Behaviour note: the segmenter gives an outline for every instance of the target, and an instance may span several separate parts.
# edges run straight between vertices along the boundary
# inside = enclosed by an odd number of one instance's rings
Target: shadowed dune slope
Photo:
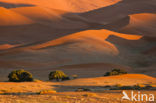
[[[142,14],[138,14],[130,15],[130,19],[129,24],[121,29],[121,31],[122,31],[126,33],[140,34],[143,35],[152,37],[156,37],[155,33],[156,31],[156,14],[148,13],[140,13]]]
[[[132,42],[141,38],[141,36],[136,35],[124,34],[111,31],[103,29],[99,30],[88,30],[76,33],[71,34],[58,39],[46,42],[42,43],[44,42],[34,44],[24,45],[4,51],[0,53],[1,57],[0,61],[5,62],[5,64],[12,64],[13,68],[19,67],[22,66],[27,67],[46,68],[57,67],[65,65],[83,64],[88,63],[96,63],[100,62],[113,64],[117,64],[122,65],[126,64],[124,58],[122,61],[120,56],[119,58],[119,56],[121,51],[118,50],[121,48],[118,48],[113,44],[105,40],[111,35],[113,35],[126,40],[130,40]],[[9,58],[9,62],[5,61],[7,57],[8,60]],[[40,63],[37,65],[35,64]]]
[[[37,78],[41,80],[48,80],[47,73],[48,75],[51,71],[60,70],[64,71],[66,74],[70,75],[70,76],[75,74],[78,75],[79,78],[97,77],[102,76],[107,72],[112,70],[113,68],[117,68],[122,69],[129,72],[130,73],[135,73],[135,71],[131,68],[127,66],[123,65],[120,65],[108,63],[94,63],[82,64],[68,65],[60,66],[60,64],[62,64],[70,60],[65,60],[59,61],[42,63],[36,62],[35,63],[31,62],[15,61],[6,61],[6,63],[3,59],[3,61],[0,61],[0,67],[3,67],[0,70],[1,75],[1,79],[0,81],[5,81],[9,79],[7,77],[10,72],[16,68],[16,69],[20,67],[20,64],[26,70],[30,71],[34,77],[35,78]],[[56,68],[55,66],[57,62],[59,64]]]
[[[153,47],[148,50],[144,51],[144,54],[151,55],[156,55],[156,47]]]
[[[84,13],[81,14],[81,16],[82,16],[89,19],[90,20],[101,23],[106,24],[107,24],[118,21],[120,19],[132,14],[143,13],[156,13],[155,8],[156,10],[156,1],[154,0],[136,0],[138,1],[134,0],[123,0],[113,5],[109,6],[94,10]]]

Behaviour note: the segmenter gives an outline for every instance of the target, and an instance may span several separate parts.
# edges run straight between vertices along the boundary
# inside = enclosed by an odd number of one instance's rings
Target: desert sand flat
[[[5,103],[5,101],[16,103],[22,102],[23,103],[31,103],[29,102],[38,103],[72,103],[76,102],[81,103],[122,103],[132,103],[132,102],[127,100],[123,100],[121,101],[122,96],[122,91],[105,91],[101,93],[87,92],[65,92],[59,93],[48,95],[33,95],[29,96],[25,95],[14,95],[16,96],[10,95],[1,95],[0,98],[1,99],[0,103]],[[156,95],[156,92],[154,91],[141,91],[141,93],[146,94],[152,94]],[[131,91],[126,91],[128,94],[129,96],[131,93]],[[136,93],[138,93],[138,91],[133,91]],[[145,100],[144,102],[146,102]]]
[[[99,87],[110,86],[114,86],[118,84],[122,85],[123,86],[133,86],[139,84],[146,85],[150,85],[150,84],[154,85],[156,83],[156,79],[152,77],[146,75],[140,74],[124,74],[126,75],[112,76],[105,77],[89,78],[81,78],[67,81],[61,82],[57,82],[49,81],[45,82],[43,81],[29,82],[13,83],[15,82],[0,82],[1,87],[0,88],[0,92],[3,93],[37,93],[43,90],[55,90],[60,92],[65,91],[73,91],[81,87],[81,88],[90,87]],[[105,90],[104,87],[103,90]]]
[[[83,78],[61,82],[41,82],[43,81],[29,82],[18,83],[8,82],[1,82],[0,85],[0,93],[4,93],[7,95],[0,95],[0,103],[10,102],[17,103],[21,102],[26,103],[30,102],[37,103],[51,103],[51,101],[58,103],[64,103],[68,102],[69,103],[73,103],[76,101],[82,103],[94,103],[96,102],[101,103],[105,102],[112,103],[120,103],[123,95],[121,90],[109,90],[109,91],[104,89],[99,92],[98,91],[82,92],[75,92],[79,87],[84,88],[88,87],[87,88],[91,87],[95,89],[99,89],[99,86],[109,86],[107,85],[113,86],[119,84],[126,85],[147,84],[154,84],[156,83],[156,79],[152,77],[146,75],[138,74],[125,74],[127,75],[113,76],[106,77],[90,78]],[[38,93],[41,91],[46,91],[44,90],[49,90],[53,91],[55,90],[58,92],[54,92],[50,94],[45,94],[39,95]],[[140,90],[140,93],[153,94],[155,95],[155,91],[152,91]],[[122,103],[131,103],[131,101],[123,100]],[[124,91],[130,95],[131,91],[132,90],[126,90]],[[9,93],[13,93],[17,95],[9,95]],[[139,92],[134,90],[134,94]],[[26,95],[22,95],[22,93],[24,94]]]

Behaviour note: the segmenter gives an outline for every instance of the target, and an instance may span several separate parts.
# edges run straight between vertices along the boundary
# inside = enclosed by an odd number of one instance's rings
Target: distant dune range
[[[118,68],[119,65],[124,69],[128,70],[132,73],[142,73],[154,76],[156,72],[152,73],[147,69],[153,70],[156,59],[153,55],[155,55],[156,35],[155,36],[156,30],[156,0],[90,0],[40,0],[36,1],[28,0],[0,0],[0,66],[4,79],[7,73],[9,73],[12,69],[23,68],[30,71],[34,73],[38,70],[35,76],[41,78],[45,79],[46,74],[51,70],[62,69],[61,67],[80,65],[81,68],[77,69],[75,73],[79,72],[80,77],[91,77],[94,71],[98,72],[105,72],[111,68]],[[91,72],[85,76],[78,71],[87,69],[86,64],[94,64],[94,68],[90,67]],[[104,64],[101,69],[97,69],[98,67],[98,63]],[[47,71],[39,75],[40,71]],[[69,72],[68,68],[63,70]],[[95,77],[102,74],[94,75]],[[8,71],[4,71],[6,67]]]
[[[122,0],[91,0],[93,1],[84,0],[86,1],[82,0],[78,0],[80,1],[74,0],[45,0],[47,1],[40,0],[36,1],[26,0],[28,1],[22,0],[13,0],[15,1],[9,0],[0,0],[1,3],[0,4],[5,7],[7,5],[8,5],[8,9],[10,5],[10,8],[21,7],[25,7],[26,5],[31,6],[31,5],[38,6],[46,8],[50,8],[54,9],[63,10],[71,12],[83,12],[92,10],[107,6],[114,4]],[[15,6],[12,6],[13,5]]]

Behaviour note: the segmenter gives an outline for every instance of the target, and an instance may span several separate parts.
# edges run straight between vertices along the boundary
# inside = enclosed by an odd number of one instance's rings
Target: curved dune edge
[[[4,50],[16,47],[16,46],[20,46],[19,45],[15,45],[7,44],[4,44],[0,45],[0,50]]]
[[[33,21],[17,13],[5,8],[1,7],[0,8],[0,13],[1,11],[0,16],[0,26],[10,26],[15,25],[13,26],[17,25],[32,24],[33,22]]]
[[[77,85],[82,86],[97,86],[112,85],[120,84],[123,85],[133,85],[140,84],[144,84],[148,83],[146,84],[153,82],[151,83],[156,83],[156,78],[141,74],[124,74],[126,75],[112,76],[105,77],[89,78],[83,78],[74,80],[68,81],[63,82],[62,85],[66,85],[75,86]]]
[[[9,9],[15,12],[25,16],[32,19],[37,20],[58,20],[63,18],[61,16],[69,12],[66,12],[68,11],[54,9],[46,8],[38,6],[34,6],[36,7],[27,7],[13,8]]]
[[[54,40],[44,43],[33,46],[28,47],[28,48],[33,49],[39,49],[44,48],[50,46],[55,46],[63,44],[67,42],[72,42],[78,40],[82,40],[86,38],[93,38],[97,40],[102,41],[106,40],[110,35],[114,35],[128,40],[138,40],[142,38],[142,36],[138,35],[136,35],[124,34],[111,31],[103,29],[101,30],[88,30],[72,34],[71,34],[67,36],[62,37],[58,39]]]
[[[155,35],[156,29],[155,30],[156,26],[156,14],[154,13],[141,13],[137,14],[129,15],[130,19],[129,24],[122,28],[121,28],[120,32],[121,31],[128,33],[138,34],[139,33],[143,36],[156,37]]]
[[[138,13],[140,14],[136,14],[130,15],[130,21],[129,25],[134,25],[139,26],[150,25],[148,24],[152,25],[150,24],[155,24],[156,20],[156,14],[152,13]],[[143,24],[145,25],[142,25]]]
[[[77,49],[80,50],[83,48],[89,50],[89,51],[93,49],[100,53],[105,52],[105,54],[118,55],[119,53],[119,52],[115,45],[111,43],[106,40],[110,35],[113,35],[124,39],[131,40],[138,40],[142,38],[142,36],[138,35],[136,35],[124,34],[111,31],[103,29],[99,30],[88,30],[76,33],[71,34],[60,38],[43,43],[33,44],[20,46],[9,50],[3,53],[2,54],[2,55],[11,53],[9,54],[15,53],[19,51],[21,52],[27,50],[34,50],[45,49],[49,47],[54,47],[63,45],[65,46],[64,47],[69,47],[64,45],[66,45],[67,44],[71,44],[80,43],[77,45]]]

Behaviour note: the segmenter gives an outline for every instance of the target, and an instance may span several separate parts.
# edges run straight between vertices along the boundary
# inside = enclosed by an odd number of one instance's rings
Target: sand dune
[[[1,45],[0,50],[4,50],[0,52],[0,62],[5,64],[1,66],[8,68],[8,66],[14,68],[29,67],[30,69],[35,68],[42,68],[46,69],[59,67],[65,65],[75,65],[93,63],[108,63],[112,64],[125,65],[135,68],[139,59],[143,60],[146,55],[142,53],[147,50],[156,51],[150,48],[153,48],[155,44],[155,27],[156,23],[155,14],[156,4],[155,0],[89,0],[44,0],[40,0],[36,1],[28,0],[0,0],[0,5],[2,6],[0,9],[1,14],[0,15],[0,38],[1,44],[11,44],[9,45]],[[15,47],[9,46],[17,44],[22,44],[19,46]],[[150,36],[153,40],[147,40],[144,38],[149,38]]]
[[[79,55],[79,57],[81,53],[84,54],[94,55],[94,53],[97,53],[97,55],[109,55],[111,56],[116,55],[116,56],[118,55],[120,51],[116,48],[116,46],[106,41],[107,38],[111,35],[117,36],[117,37],[129,40],[138,40],[142,37],[141,36],[135,35],[123,34],[107,30],[101,29],[103,30],[89,30],[76,33],[70,35],[54,40],[43,43],[38,43],[30,45],[26,45],[20,46],[16,48],[11,49],[3,53],[0,54],[3,55],[9,55],[9,53],[15,53],[18,51],[22,53],[23,50],[23,52],[26,50],[33,50],[35,51],[36,49],[41,51],[41,53],[43,48],[49,55],[54,55],[54,54],[49,52],[49,51],[54,50],[60,52],[60,54],[58,52],[58,58],[61,53],[59,50],[61,48],[65,50],[63,51],[68,51],[70,50],[69,54],[72,55],[70,54],[77,53],[74,55]],[[63,57],[69,58],[68,56],[69,55]],[[73,47],[76,46],[78,47]],[[84,49],[85,51],[82,50]],[[96,55],[95,56],[96,58]]]
[[[41,0],[36,1],[26,0],[28,1],[22,0],[13,0],[15,1],[9,0],[0,0],[0,2],[7,3],[17,4],[15,6],[18,4],[18,5],[23,4],[29,4],[38,6],[51,8],[56,9],[63,10],[71,12],[83,12],[99,8],[111,5],[116,3],[120,1],[121,0],[91,0],[93,1],[84,0],[86,1],[82,0],[78,0],[80,1],[74,0],[45,0],[47,1]]]
[[[27,17],[35,21],[37,22],[35,23],[39,23],[43,25],[47,25],[51,27],[53,29],[77,29],[86,28],[90,25],[86,23],[88,21],[83,18],[75,14],[68,14],[68,12],[66,11],[54,9],[45,8],[41,7],[22,7],[20,8],[15,8],[11,9],[11,10]]]
[[[154,62],[156,59],[153,55],[152,57],[152,55],[154,52],[153,53],[151,52],[151,55],[147,55],[148,53],[147,51],[155,51],[150,48],[153,48],[155,46],[156,42],[152,41],[150,41],[152,40],[147,38],[149,37],[142,37],[141,39],[137,40],[126,40],[118,37],[118,38],[114,36],[109,36],[109,38],[107,38],[107,42],[108,41],[115,45],[120,52],[120,61],[121,59],[123,61],[128,63],[125,65],[128,65],[134,69],[134,71],[138,71],[136,70],[141,67],[145,67],[147,68],[152,65],[156,63]],[[144,73],[146,72],[141,72]],[[127,58],[129,59],[126,59]]]
[[[4,28],[1,30],[0,31],[3,32],[2,37],[2,39],[8,39],[8,40],[14,43],[19,42],[30,43],[35,41],[36,42],[40,41],[49,40],[50,37],[52,40],[71,33],[72,32],[77,32],[88,29],[94,29],[102,26],[106,27],[103,25],[106,24],[113,23],[124,18],[128,16],[128,14],[123,14],[125,15],[120,14],[118,14],[123,16],[113,16],[114,14],[109,15],[105,10],[106,9],[107,11],[107,8],[114,12],[114,6],[107,7],[91,11],[92,12],[85,13],[81,15],[69,13],[68,11],[65,11],[62,9],[59,10],[55,8],[49,8],[38,5],[39,6],[35,6],[31,7],[30,6],[26,7],[21,7],[9,9],[11,11],[13,11],[21,15],[34,21],[36,23],[34,24],[28,25],[28,27],[24,26],[16,27],[15,26],[10,28],[11,27]],[[98,22],[100,19],[99,18],[95,18],[95,20],[91,20],[93,19],[91,18],[95,16],[86,17],[85,15],[94,15],[94,12],[98,12],[101,14],[95,14],[102,19],[101,20],[102,21]],[[11,32],[8,31],[12,31],[14,32],[14,36],[11,36]],[[25,3],[23,2],[17,1],[13,3]],[[118,9],[120,10],[121,8],[123,11],[122,6]],[[120,2],[118,2],[116,5],[120,4]],[[124,1],[123,1],[121,2],[128,3]],[[41,3],[41,1],[37,1],[40,3]],[[84,5],[86,4],[87,6],[87,3],[84,3]],[[104,23],[105,21],[109,23]],[[112,1],[107,1],[110,2],[114,2]],[[69,29],[69,31],[67,30],[64,29]],[[137,34],[141,34],[139,33],[134,33]],[[13,1],[9,1],[7,2],[11,2]],[[105,12],[105,13],[103,15],[103,12]],[[29,2],[31,1],[26,1]],[[111,20],[106,20],[109,19]],[[8,36],[3,36],[6,35]],[[17,41],[15,42],[12,41]],[[44,36],[43,34],[44,32]]]
[[[124,39],[131,40],[140,40],[138,39],[142,38],[142,36],[136,35],[124,34],[111,31],[103,29],[101,30],[88,30],[76,33],[66,36],[65,36],[61,38],[50,41],[45,43],[39,44],[33,46],[29,46],[25,48],[36,49],[40,49],[45,48],[50,46],[54,46],[61,45],[68,43],[72,43],[73,42],[74,44],[74,41],[81,41],[85,40],[84,41],[88,39],[93,40],[97,40],[97,42],[100,42],[101,40],[101,43],[105,41],[103,40],[105,40],[111,35],[113,35]]]
[[[10,10],[6,9],[2,7],[0,7],[0,13],[1,11],[0,16],[0,26],[5,26],[20,25],[29,24],[33,23],[33,21],[25,17]]]
[[[128,42],[133,42],[138,40],[142,38],[141,36],[137,35],[124,34],[111,31],[103,29],[99,30],[88,30],[76,33],[71,34],[67,36],[46,42],[40,42],[32,44],[26,45],[22,45],[18,47],[7,50],[0,53],[1,57],[1,62],[5,65],[0,65],[4,68],[8,68],[8,64],[10,66],[11,64],[12,68],[15,68],[24,67],[25,69],[34,72],[36,70],[32,68],[36,68],[38,69],[38,74],[34,74],[42,76],[40,77],[36,77],[43,79],[41,78],[45,78],[47,72],[50,72],[51,70],[60,69],[66,71],[72,75],[73,74],[69,72],[71,71],[76,71],[76,75],[77,73],[82,77],[90,77],[95,75],[92,75],[96,72],[97,72],[95,76],[99,76],[101,75],[108,70],[110,70],[113,68],[121,68],[131,72],[136,72],[133,70],[129,68],[131,67],[127,66],[122,66],[128,64],[134,60],[134,58],[130,59],[126,59],[129,54],[133,55],[137,55],[128,50],[133,50],[132,46],[131,49],[127,49],[126,45],[122,47],[122,46],[119,47],[111,43],[107,41],[108,37],[113,35],[115,37],[121,38],[130,41]],[[63,65],[79,65],[82,67],[78,69],[74,68],[70,69],[67,67],[63,67]],[[122,51],[120,51],[121,48],[125,48],[128,53],[126,51],[123,56],[127,55],[126,57],[122,57],[121,55]],[[97,63],[101,63],[101,62],[105,64],[101,67],[97,66],[101,64],[98,64],[94,66],[91,64]],[[88,70],[90,70],[90,73],[87,72],[85,75],[81,75],[85,73],[83,72],[82,74],[83,69]],[[87,68],[88,67],[81,66],[81,64],[89,64],[92,66]],[[39,74],[40,72],[39,71],[43,71],[44,69],[44,73],[40,74]]]
[[[121,29],[122,32],[123,30],[126,34],[126,32],[129,33],[134,33],[132,34],[136,33],[134,34],[140,33],[142,35],[154,37],[156,37],[155,32],[156,32],[155,27],[156,29],[156,14],[148,13],[140,13],[142,14],[138,14],[130,15],[130,20],[128,25]]]
[[[1,45],[0,46],[0,50],[4,50],[16,47],[17,46],[19,45],[13,45],[7,44],[3,44]]]
[[[108,56],[112,57],[118,55],[119,52],[116,47],[112,44],[106,41],[105,40],[110,33],[112,33],[111,31],[103,30],[89,30],[91,31],[86,31],[78,33],[77,33],[64,37],[58,39],[43,43],[40,44],[40,43],[33,45],[26,45],[20,46],[16,48],[10,49],[5,52],[1,53],[1,56],[7,56],[11,60],[15,60],[15,58],[10,57],[15,55],[17,61],[18,60],[22,60],[24,61],[30,59],[29,63],[37,60],[38,61],[47,62],[47,61],[51,62],[54,61],[70,60],[70,62],[68,61],[67,62],[71,64],[72,63],[80,62],[84,61],[85,62],[92,61],[96,61],[96,59],[99,60],[98,57],[103,56]],[[49,57],[52,56],[53,58]],[[25,58],[22,57],[24,56]],[[37,52],[36,50],[37,48]]]
[[[89,19],[89,20],[105,24],[107,24],[118,21],[120,19],[132,14],[143,13],[155,13],[156,6],[154,5],[156,5],[156,1],[152,0],[141,0],[137,1],[133,0],[123,0],[113,5],[105,7],[98,9],[93,10],[85,13],[82,13],[81,16],[82,16]]]
[[[147,84],[151,82],[155,83],[156,81],[156,79],[152,77],[146,75],[140,74],[125,74],[127,75],[112,76],[108,77],[104,77],[90,78],[85,78],[68,81],[64,81],[66,82],[62,83],[63,85],[74,86],[97,86],[112,85],[120,84],[123,85],[130,85],[143,84]]]

